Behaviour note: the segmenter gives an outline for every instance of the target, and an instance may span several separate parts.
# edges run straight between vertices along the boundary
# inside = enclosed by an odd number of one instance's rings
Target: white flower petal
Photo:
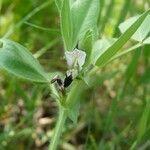
[[[75,49],[71,52],[65,52],[65,56],[67,61],[68,66],[70,67],[74,67],[78,65],[80,66],[78,67],[82,68],[83,64],[84,65],[86,57],[86,53],[83,51],[76,49]]]

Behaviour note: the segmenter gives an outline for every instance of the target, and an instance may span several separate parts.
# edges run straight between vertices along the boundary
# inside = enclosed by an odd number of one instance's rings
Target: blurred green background
[[[88,89],[83,95],[81,103],[80,114],[77,125],[72,124],[69,119],[63,133],[62,142],[59,149],[66,150],[123,150],[134,149],[134,145],[138,144],[137,149],[141,150],[150,149],[150,82],[150,45],[147,45],[113,62],[97,72],[96,76],[100,82],[94,84],[92,88]],[[54,130],[55,123],[57,118],[57,109],[56,104],[50,95],[50,92],[45,85],[39,85],[22,80],[15,77],[4,71],[0,71],[0,150],[47,150],[48,144]],[[28,48],[40,62],[48,72],[60,72],[65,73],[67,66],[64,57],[63,45],[60,32],[59,19],[59,15],[54,0],[0,0],[0,37],[6,37],[18,42]],[[99,22],[99,37],[118,37],[120,33],[117,26],[126,19],[135,15],[140,14],[150,7],[150,0],[101,0]],[[135,42],[130,41],[125,47],[131,47]]]

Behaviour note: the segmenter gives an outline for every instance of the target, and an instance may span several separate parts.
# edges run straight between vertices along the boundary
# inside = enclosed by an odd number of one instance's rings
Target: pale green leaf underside
[[[150,10],[147,11],[140,16],[125,32],[120,36],[118,40],[107,49],[103,52],[96,62],[97,67],[98,66],[102,66],[106,64],[117,52],[121,49],[132,36],[137,30],[143,22],[146,17],[150,12]]]
[[[44,71],[42,67],[39,63],[26,48],[19,44],[15,42],[11,41],[7,39],[0,39],[0,42],[4,43],[0,49],[0,67],[4,69],[10,73],[11,73],[21,78],[22,78],[36,82],[44,83],[48,82],[47,78],[47,74]]]

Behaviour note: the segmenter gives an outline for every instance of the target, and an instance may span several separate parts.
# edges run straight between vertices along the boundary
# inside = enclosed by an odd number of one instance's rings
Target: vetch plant
[[[59,110],[59,116],[57,120],[55,131],[50,141],[49,149],[53,150],[57,149],[62,131],[67,118],[71,119],[76,124],[79,113],[80,103],[81,99],[80,98],[82,94],[87,88],[91,86],[91,81],[98,67],[102,67],[114,60],[134,50],[138,47],[140,47],[146,44],[150,44],[150,39],[149,35],[150,31],[149,25],[150,19],[150,10],[145,11],[143,14],[133,18],[131,18],[120,25],[119,27],[122,33],[122,35],[118,38],[98,39],[98,29],[97,25],[99,14],[100,8],[99,0],[56,0],[56,4],[59,12],[60,18],[60,22],[62,37],[64,44],[64,54],[68,67],[64,79],[58,75],[54,73],[50,73],[45,72],[43,68],[38,61],[26,48],[19,44],[15,42],[5,38],[0,38],[0,68],[5,70],[21,78],[29,80],[33,82],[41,83],[46,84],[48,88],[50,87],[51,92],[53,96],[57,103]],[[126,50],[119,52],[122,48],[131,38],[139,43]],[[145,26],[147,28],[145,31]]]

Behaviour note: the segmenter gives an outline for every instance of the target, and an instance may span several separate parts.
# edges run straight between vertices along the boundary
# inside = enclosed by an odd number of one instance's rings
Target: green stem
[[[62,134],[63,127],[65,123],[66,117],[66,110],[62,107],[60,107],[59,115],[57,123],[55,129],[53,137],[52,135],[52,140],[49,147],[49,150],[56,150],[58,144],[60,140],[61,132]]]
[[[49,147],[49,150],[56,150],[57,146],[58,145],[60,140],[59,141],[62,131],[63,127],[65,123],[67,116],[66,111],[68,110],[63,107],[59,105],[61,105],[58,101],[59,109],[59,115],[58,120],[56,124],[56,128],[55,129],[53,137],[52,135],[52,140]],[[79,101],[81,93],[82,93],[85,88],[85,85],[83,81],[82,80],[80,81],[77,80],[73,82],[73,85],[70,91],[65,99],[62,100],[66,103],[64,105],[69,108],[70,108],[75,105]],[[52,91],[54,92],[57,97],[58,97],[58,93],[57,93],[54,88]],[[95,72],[96,70],[97,69],[93,69],[89,74],[89,75]],[[77,92],[78,90],[78,94]]]

